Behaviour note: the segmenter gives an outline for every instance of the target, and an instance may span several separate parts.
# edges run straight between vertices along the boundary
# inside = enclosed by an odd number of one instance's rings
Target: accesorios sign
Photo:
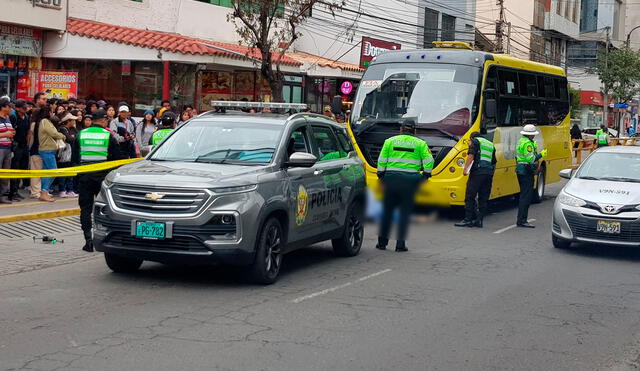
[[[78,73],[76,72],[39,71],[38,76],[38,91],[43,91],[48,98],[68,99],[77,97],[78,83]]]

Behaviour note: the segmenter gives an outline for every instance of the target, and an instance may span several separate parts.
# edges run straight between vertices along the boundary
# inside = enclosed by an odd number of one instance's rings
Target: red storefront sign
[[[38,76],[38,91],[44,92],[48,99],[49,98],[68,99],[77,97],[78,79],[78,72],[39,71]]]
[[[383,52],[391,50],[401,50],[401,44],[380,40],[367,37],[362,38],[361,46],[360,67],[365,68],[369,65],[372,59]]]
[[[28,74],[25,74],[19,77],[18,76],[17,82],[16,99],[30,100],[29,89],[29,88],[31,84]]]
[[[581,105],[588,105],[603,106],[603,99],[602,95],[598,92],[594,91],[581,91],[580,93],[581,97],[580,102]]]

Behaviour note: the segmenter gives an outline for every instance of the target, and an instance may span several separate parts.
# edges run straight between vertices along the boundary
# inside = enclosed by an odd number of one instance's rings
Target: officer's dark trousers
[[[100,191],[102,182],[107,173],[101,172],[99,173],[91,173],[78,175],[78,183],[80,215],[81,226],[84,234],[85,239],[89,240],[92,236],[92,215],[95,197],[97,196]]]
[[[399,212],[397,241],[404,241],[406,238],[410,217],[414,204],[414,197],[420,183],[420,178],[414,175],[392,174],[387,174],[383,180],[384,190],[383,211],[379,235],[381,241],[384,245],[388,241],[394,212],[397,208]]]
[[[490,196],[493,178],[493,173],[485,174],[477,174],[471,173],[468,180],[467,185],[465,199],[465,220],[470,221],[477,219],[482,219],[487,214],[488,202]],[[476,201],[476,196],[477,198],[477,204]]]
[[[528,219],[528,212],[531,201],[533,196],[534,188],[534,173],[529,171],[525,174],[519,174],[517,175],[520,188],[519,204],[517,220],[517,224],[519,225],[527,223]]]

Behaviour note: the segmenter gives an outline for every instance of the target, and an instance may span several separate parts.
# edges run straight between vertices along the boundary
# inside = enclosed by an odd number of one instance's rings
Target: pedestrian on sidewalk
[[[9,100],[1,97],[0,102],[0,168],[5,169],[10,169],[11,167],[13,138],[15,134],[15,131],[12,126],[9,116],[11,109]],[[11,204],[11,202],[8,198],[8,193],[10,189],[10,184],[9,179],[0,179],[0,204]]]
[[[136,135],[135,139],[141,152],[144,153],[148,153],[151,138],[158,128],[158,124],[155,118],[154,114],[152,110],[148,110],[144,112],[143,119],[137,124],[136,129]]]
[[[106,116],[106,112],[102,109],[94,110],[93,117],[93,123],[91,127],[80,131],[75,142],[72,162],[76,165],[86,165],[120,159],[118,144],[116,140],[106,128],[108,124]],[[94,200],[100,191],[102,182],[109,171],[101,171],[78,175],[80,217],[81,225],[85,239],[85,244],[82,249],[88,252],[93,252],[92,231],[92,216]]]
[[[42,168],[45,170],[57,169],[57,153],[59,148],[57,142],[59,140],[64,140],[65,136],[57,130],[51,120],[51,115],[45,110],[40,110],[34,119],[36,123],[37,128],[33,130],[37,133],[39,154],[42,160]],[[50,202],[55,201],[51,194],[51,187],[55,178],[53,177],[46,177],[42,179],[41,185],[40,200]]]
[[[27,142],[29,149],[29,170],[42,170],[42,160],[39,154],[39,145],[35,128],[36,124],[34,118],[40,109],[49,109],[47,104],[48,100],[43,92],[39,92],[34,95],[34,102],[35,106],[30,118],[30,126],[27,138]],[[39,199],[41,195],[41,179],[37,177],[30,179],[30,197],[32,198]]]
[[[125,105],[121,105],[118,110],[118,117],[110,122],[109,127],[111,131],[112,131],[120,149],[120,158],[136,158],[133,137],[135,130],[134,124],[129,119],[129,108]]]
[[[13,169],[28,170],[29,164],[29,152],[27,142],[27,138],[30,125],[30,118],[27,112],[27,103],[23,100],[16,100],[14,110],[16,111],[10,116],[11,124],[15,131],[13,142],[13,155],[11,167]],[[14,201],[20,201],[24,199],[18,192],[21,186],[26,187],[29,183],[29,179],[11,179],[10,184],[9,200]]]
[[[487,213],[489,199],[491,191],[495,166],[497,161],[495,147],[491,141],[481,136],[479,132],[473,132],[470,137],[469,148],[465,165],[463,175],[469,176],[466,187],[465,202],[465,216],[463,221],[454,224],[458,227],[483,227],[483,220]]]
[[[76,123],[79,118],[68,111],[61,120],[61,125],[58,130],[65,136],[65,149],[58,152],[59,168],[67,168],[72,166],[71,164],[73,149],[78,132],[76,129]],[[60,196],[62,198],[74,198],[79,196],[75,192],[75,177],[64,177],[59,178]]]

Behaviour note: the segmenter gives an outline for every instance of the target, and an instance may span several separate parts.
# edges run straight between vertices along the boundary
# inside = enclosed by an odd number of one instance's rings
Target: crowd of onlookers
[[[126,101],[112,105],[103,100],[90,100],[76,99],[62,100],[48,97],[43,93],[37,93],[32,101],[20,100],[11,101],[6,97],[0,98],[0,168],[32,170],[65,168],[76,165],[72,162],[75,138],[80,131],[91,126],[93,118],[92,114],[102,108],[106,113],[109,123],[108,129],[117,141],[121,159],[140,157],[142,150],[150,145],[151,136],[160,126],[160,119],[165,112],[174,110],[168,100],[162,101],[161,106],[154,110],[145,111],[142,118],[136,122],[131,113],[131,107]],[[77,183],[75,177],[8,179],[0,179],[0,204],[7,204],[20,201],[28,197],[50,202],[54,201],[53,195],[57,193],[60,198],[77,197]],[[192,106],[184,106],[178,117],[178,125],[197,115]]]

